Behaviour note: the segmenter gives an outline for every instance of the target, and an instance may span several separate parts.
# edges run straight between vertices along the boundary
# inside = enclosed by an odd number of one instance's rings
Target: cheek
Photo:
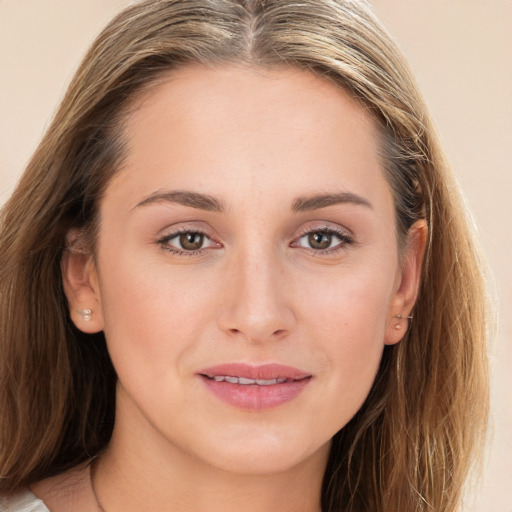
[[[144,375],[152,375],[155,379],[164,378],[171,368],[179,373],[189,353],[193,353],[207,318],[213,316],[211,294],[212,284],[199,276],[195,281],[181,279],[179,270],[170,270],[141,257],[137,258],[135,252],[133,257],[123,257],[106,260],[100,278],[101,298],[105,324],[105,333],[110,354],[119,376],[126,372],[127,377],[142,380]],[[147,381],[137,384],[144,386]]]
[[[322,363],[322,373],[330,377],[322,380],[323,392],[331,400],[333,407],[326,409],[332,423],[342,426],[348,422],[361,406],[368,395],[377,373],[383,352],[385,331],[392,281],[388,279],[378,279],[378,276],[361,273],[354,270],[348,275],[340,275],[338,279],[322,284],[317,282],[317,287],[304,298],[304,316],[308,319],[303,322],[308,326],[307,338],[314,341],[316,356]]]
[[[342,345],[353,346],[355,351],[363,352],[365,347],[369,349],[373,346],[383,344],[386,322],[393,290],[393,283],[392,272],[383,273],[362,271],[352,267],[327,276],[321,279],[313,278],[310,283],[304,283],[300,288],[306,292],[302,294],[303,313],[308,323],[322,333],[321,338],[325,340],[340,340]]]

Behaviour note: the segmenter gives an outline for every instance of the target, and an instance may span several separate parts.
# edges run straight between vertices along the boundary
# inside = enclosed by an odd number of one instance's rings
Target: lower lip
[[[225,402],[235,407],[248,410],[261,410],[275,408],[292,400],[299,395],[311,379],[307,378],[265,386],[234,384],[223,381],[219,382],[200,376],[202,380],[213,394]]]

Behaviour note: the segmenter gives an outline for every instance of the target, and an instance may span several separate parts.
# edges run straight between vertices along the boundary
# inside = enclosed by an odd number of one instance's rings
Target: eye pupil
[[[186,250],[197,250],[201,248],[203,244],[204,239],[204,235],[200,233],[189,232],[180,234],[179,241],[182,248]]]
[[[313,249],[317,249],[321,250],[330,247],[332,240],[332,236],[330,233],[322,232],[313,232],[308,235],[308,240],[309,244]]]

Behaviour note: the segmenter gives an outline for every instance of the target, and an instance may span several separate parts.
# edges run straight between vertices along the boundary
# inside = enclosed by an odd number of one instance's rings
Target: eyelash
[[[290,245],[292,247],[301,247],[307,250],[314,255],[332,255],[336,254],[340,251],[345,250],[346,246],[354,243],[353,237],[341,230],[335,229],[331,227],[325,226],[320,228],[305,230],[301,235],[294,239]],[[164,250],[180,256],[192,256],[203,253],[206,250],[210,249],[210,247],[206,247],[195,250],[183,250],[170,246],[169,242],[183,234],[190,234],[203,236],[211,241],[220,245],[220,243],[216,242],[202,230],[195,229],[181,228],[163,237],[156,242]],[[301,239],[308,235],[315,234],[329,235],[337,237],[340,241],[335,247],[324,249],[317,249],[305,247],[299,245]]]

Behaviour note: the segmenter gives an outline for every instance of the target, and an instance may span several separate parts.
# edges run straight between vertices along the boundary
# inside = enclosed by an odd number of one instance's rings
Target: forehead
[[[376,124],[370,114],[341,88],[309,72],[292,68],[269,69],[237,66],[214,68],[191,66],[167,73],[135,102],[126,122],[127,154],[123,170],[116,179],[121,182],[129,179],[140,193],[150,193],[159,188],[185,188],[216,195],[232,195],[240,189],[242,183],[263,194],[287,191],[291,194],[302,195],[307,187],[315,192],[329,192],[334,188],[368,196],[374,195],[376,181],[385,183],[378,155],[379,136]]]

